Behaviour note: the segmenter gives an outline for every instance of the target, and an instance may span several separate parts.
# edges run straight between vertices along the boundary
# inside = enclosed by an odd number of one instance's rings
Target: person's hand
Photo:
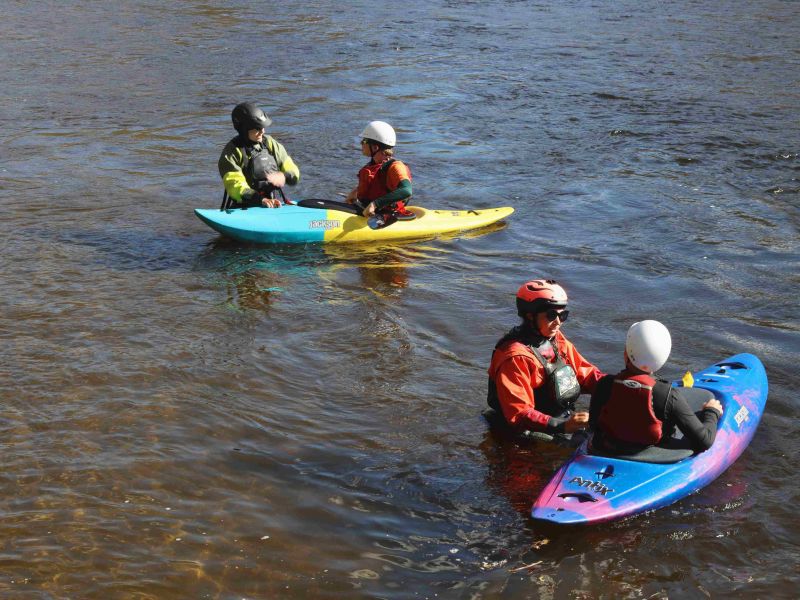
[[[270,196],[275,188],[272,184],[265,180],[261,180],[254,183],[253,189],[257,191],[260,195],[265,196]]]
[[[376,206],[374,202],[372,202],[368,205],[367,205],[362,214],[365,218],[368,218],[375,215],[376,211]]]
[[[276,188],[280,188],[284,186],[286,182],[286,178],[284,173],[279,171],[274,171],[267,174],[267,182]]]
[[[277,208],[281,206],[281,201],[278,199],[274,199],[266,197],[262,199],[262,206],[269,208]]]
[[[353,204],[356,201],[357,197],[357,187],[350,191],[350,193],[345,197],[345,202],[349,204]]]
[[[703,405],[703,409],[710,408],[716,410],[720,416],[723,414],[723,409],[721,403],[717,399],[713,399],[708,401]]]
[[[250,207],[254,207],[258,206],[262,203],[263,199],[262,195],[254,189],[247,189],[242,194],[242,199],[241,206],[245,208]]]
[[[564,429],[565,433],[572,433],[576,431],[586,429],[588,425],[589,417],[589,412],[577,412],[572,414],[564,424]]]

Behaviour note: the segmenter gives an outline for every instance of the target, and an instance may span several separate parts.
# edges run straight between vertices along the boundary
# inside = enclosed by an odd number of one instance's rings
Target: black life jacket
[[[543,367],[545,374],[545,384],[534,390],[535,409],[551,416],[561,416],[566,412],[574,409],[575,402],[580,395],[581,391],[577,376],[572,366],[567,363],[559,352],[554,337],[552,342],[546,338],[539,336],[531,336],[523,327],[517,326],[500,339],[495,346],[495,350],[508,342],[518,342],[528,347]],[[494,410],[502,414],[495,381],[490,377],[488,382],[487,403]],[[543,352],[550,355],[550,348],[556,359],[552,362],[543,356]]]
[[[266,181],[268,173],[279,171],[279,167],[275,158],[268,150],[268,142],[266,138],[263,143],[255,144],[247,144],[239,147],[242,153],[243,161],[242,171],[249,186],[254,189],[259,181]],[[275,189],[269,195],[269,197],[275,197]]]

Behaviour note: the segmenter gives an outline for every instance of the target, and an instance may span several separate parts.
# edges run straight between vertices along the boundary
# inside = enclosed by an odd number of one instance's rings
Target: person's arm
[[[707,450],[711,447],[715,439],[718,423],[721,413],[707,405],[696,414],[692,410],[686,400],[681,394],[679,388],[673,388],[670,394],[665,407],[665,419],[675,424],[689,442],[693,450],[700,452]]]
[[[358,186],[355,186],[349,193],[346,197],[345,201],[350,204],[354,203],[358,197]]]
[[[242,202],[243,198],[247,199],[256,193],[250,187],[247,182],[241,166],[242,155],[241,150],[235,147],[226,146],[221,155],[218,162],[218,168],[226,193],[236,202]]]
[[[293,186],[299,182],[300,176],[300,170],[283,146],[273,138],[269,136],[268,141],[268,151],[273,155],[280,170],[284,175],[286,183]]]
[[[386,207],[395,202],[405,200],[411,197],[413,192],[411,180],[411,174],[409,168],[402,161],[394,160],[388,168],[386,175],[386,183],[387,187],[390,191],[374,201],[375,210],[381,210]]]
[[[519,431],[530,430],[551,433],[564,433],[564,423],[569,419],[550,416],[535,409],[534,390],[544,383],[541,366],[531,359],[517,355],[507,359],[498,368],[495,380],[498,397],[503,414],[507,422],[515,429]]]
[[[395,202],[404,200],[412,196],[412,186],[411,181],[407,179],[401,180],[396,188],[383,196],[380,197],[374,201],[376,210],[380,210]]]

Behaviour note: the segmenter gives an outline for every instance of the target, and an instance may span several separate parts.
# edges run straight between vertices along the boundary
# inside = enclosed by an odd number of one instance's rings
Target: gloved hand
[[[261,194],[251,189],[246,191],[242,195],[242,201],[241,203],[243,208],[258,206],[262,206],[262,198]]]
[[[269,181],[264,180],[256,182],[255,186],[255,190],[262,193],[264,195],[270,195],[275,188]]]

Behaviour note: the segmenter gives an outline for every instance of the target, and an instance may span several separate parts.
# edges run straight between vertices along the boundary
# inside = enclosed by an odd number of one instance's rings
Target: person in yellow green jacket
[[[282,145],[270,136],[265,134],[265,128],[271,123],[271,119],[262,110],[252,103],[246,102],[237,105],[232,112],[232,121],[238,135],[229,141],[223,150],[218,162],[218,168],[225,190],[225,194],[239,207],[263,206],[278,208],[281,204],[278,190],[286,185],[296,185],[300,177],[299,169]]]

